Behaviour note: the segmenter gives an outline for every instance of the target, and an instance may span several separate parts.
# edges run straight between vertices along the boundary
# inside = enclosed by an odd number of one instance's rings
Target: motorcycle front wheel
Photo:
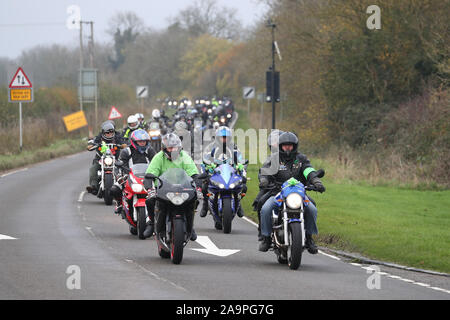
[[[302,246],[302,229],[300,223],[290,223],[289,226],[289,240],[290,242],[287,254],[289,268],[293,270],[297,270],[301,263],[303,247]]]
[[[142,240],[145,239],[144,234],[144,232],[146,228],[146,218],[145,207],[138,207],[134,209],[137,210],[137,224],[136,222],[137,228],[138,238]]]
[[[171,249],[171,258],[173,263],[176,264],[180,264],[182,260],[183,256],[184,245],[185,237],[185,221],[182,219],[174,219],[173,222],[172,234]]]
[[[113,179],[113,175],[110,173],[105,173],[104,178],[104,196],[103,194],[104,201],[106,205],[112,205],[113,200],[113,196],[111,194],[111,187],[112,187],[114,182]]]
[[[233,215],[232,208],[231,204],[232,198],[223,198],[222,207],[222,219],[223,233],[228,234],[231,232],[232,226]]]

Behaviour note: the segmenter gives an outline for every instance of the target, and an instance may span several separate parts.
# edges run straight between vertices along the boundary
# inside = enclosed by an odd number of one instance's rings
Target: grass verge
[[[79,138],[75,139],[69,139],[59,140],[46,147],[29,150],[25,150],[21,153],[15,154],[0,155],[0,172],[2,172],[36,163],[67,155],[73,154],[80,151],[85,150],[86,142]]]

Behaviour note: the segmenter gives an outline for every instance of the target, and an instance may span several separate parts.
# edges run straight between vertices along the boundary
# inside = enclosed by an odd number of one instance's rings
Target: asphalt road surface
[[[432,276],[403,271],[400,276],[393,271],[376,273],[364,266],[353,264],[324,253],[310,255],[305,251],[300,269],[295,271],[277,262],[273,252],[262,253],[258,251],[257,232],[255,225],[243,219],[235,218],[231,235],[214,229],[212,217],[201,218],[196,214],[195,226],[199,239],[195,242],[190,242],[185,249],[183,261],[180,265],[174,265],[168,260],[159,258],[154,238],[141,240],[130,234],[127,223],[113,213],[113,206],[105,206],[102,200],[84,192],[88,179],[88,167],[94,155],[85,152],[11,172],[0,176],[0,299],[173,299],[218,300],[242,299],[246,300],[301,299],[450,299],[450,279],[446,277]]]

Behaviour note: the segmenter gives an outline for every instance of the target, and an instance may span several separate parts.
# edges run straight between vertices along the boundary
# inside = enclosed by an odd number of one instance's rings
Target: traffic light
[[[266,102],[271,102],[272,88],[272,71],[267,71],[266,74]],[[275,99],[276,102],[280,102],[280,74],[277,70],[275,73],[274,81],[275,87],[274,91]]]

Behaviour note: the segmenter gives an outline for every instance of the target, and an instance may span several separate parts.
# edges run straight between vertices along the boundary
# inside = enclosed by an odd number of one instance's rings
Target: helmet
[[[269,147],[271,147],[278,148],[279,140],[279,138],[284,132],[280,130],[276,129],[274,130],[272,130],[268,137],[268,143]]]
[[[144,153],[147,149],[149,145],[150,140],[150,136],[149,135],[146,131],[142,129],[140,129],[133,131],[130,138],[131,146],[132,146],[141,153]],[[146,142],[145,146],[141,146],[137,143],[141,141],[145,141]]]
[[[161,115],[159,110],[158,109],[154,109],[152,112],[152,116],[155,120],[156,119],[160,118]]]
[[[175,124],[174,129],[175,127],[175,131],[180,131],[189,129],[188,128],[188,127],[186,123],[187,122],[181,121],[177,121]]]
[[[296,152],[298,147],[298,139],[296,135],[294,133],[290,132],[285,132],[279,136],[279,148],[280,156],[287,158],[291,158]],[[293,147],[292,151],[283,151],[282,146],[287,144],[291,144],[294,146]]]
[[[136,113],[135,115],[138,119],[139,120],[144,119],[144,115],[141,113]]]
[[[113,124],[109,121],[105,121],[101,126],[102,138],[107,141],[112,141],[115,135],[115,128]]]
[[[215,135],[216,135],[217,138],[219,136],[224,137],[230,137],[232,136],[231,131],[228,127],[224,126],[220,126],[216,131]]]
[[[169,160],[173,160],[177,159],[181,151],[182,147],[182,143],[180,138],[174,133],[169,133],[165,135],[164,135],[161,142],[161,148],[166,156]],[[177,148],[177,150],[175,151],[170,152],[169,153],[168,148]]]
[[[224,126],[219,126],[221,127],[218,127],[215,133],[215,139],[216,143],[220,145],[221,144],[226,145],[229,140],[231,139],[232,135],[231,131],[228,127]],[[225,141],[224,141],[220,138],[226,138]]]
[[[136,115],[130,115],[127,120],[128,127],[131,129],[137,129],[139,126],[139,120]]]

